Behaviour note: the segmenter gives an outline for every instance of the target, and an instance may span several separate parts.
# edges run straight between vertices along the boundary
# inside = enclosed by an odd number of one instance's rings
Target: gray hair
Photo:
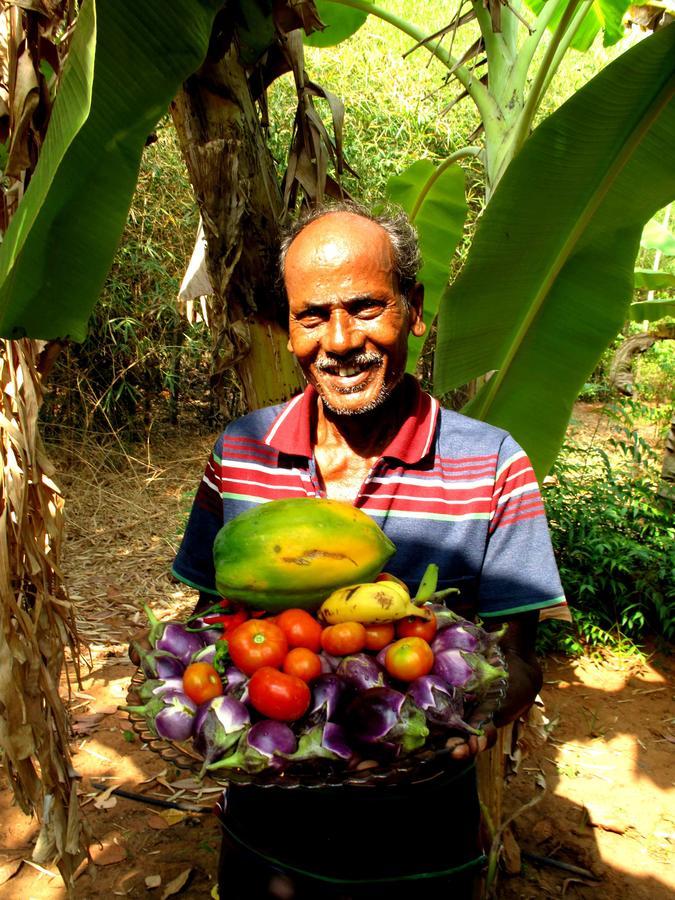
[[[394,265],[394,273],[400,291],[407,304],[409,292],[416,282],[418,273],[422,265],[417,232],[402,208],[389,203],[377,215],[363,205],[352,200],[348,201],[327,201],[303,213],[283,230],[280,244],[279,261],[279,271],[283,284],[286,257],[291,244],[301,231],[313,222],[329,214],[337,212],[347,212],[372,221],[382,227],[389,237],[393,253]]]

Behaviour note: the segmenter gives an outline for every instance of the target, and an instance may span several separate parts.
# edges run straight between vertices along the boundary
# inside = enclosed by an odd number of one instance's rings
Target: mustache
[[[338,357],[327,355],[316,360],[315,367],[320,371],[329,371],[337,368],[346,367],[364,368],[370,366],[380,367],[383,363],[383,359],[382,355],[372,351],[370,352],[360,352],[347,357]]]

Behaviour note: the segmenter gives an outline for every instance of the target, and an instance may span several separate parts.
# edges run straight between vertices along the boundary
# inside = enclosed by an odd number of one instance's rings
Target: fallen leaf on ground
[[[113,838],[106,838],[100,844],[96,843],[92,844],[89,849],[90,854],[94,863],[99,866],[104,866],[114,864],[123,861],[127,857],[126,849],[118,843]]]
[[[162,881],[161,875],[150,875],[145,878],[145,884],[148,889],[152,889],[160,886]]]
[[[194,871],[191,867],[182,872],[166,885],[165,889],[162,895],[162,900],[178,893],[187,885]]]
[[[117,797],[113,796],[105,797],[102,796],[94,801],[94,805],[97,809],[101,810],[106,809],[111,809],[117,805]]]
[[[170,827],[170,824],[157,813],[152,813],[146,818],[146,822],[149,827],[155,830],[164,830]]]
[[[0,885],[3,885],[15,875],[21,867],[23,860],[20,858],[5,863],[0,866]]]
[[[98,712],[98,713],[76,716],[73,720],[72,725],[72,729],[75,734],[88,734],[92,732],[104,717],[104,713]]]

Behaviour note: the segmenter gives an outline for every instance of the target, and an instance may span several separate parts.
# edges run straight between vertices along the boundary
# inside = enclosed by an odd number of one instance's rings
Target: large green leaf
[[[571,45],[574,49],[584,52],[589,49],[600,30],[603,30],[603,46],[609,46],[618,42],[624,35],[623,19],[631,0],[595,0],[589,9],[576,33]],[[558,0],[557,8],[549,25],[550,30],[555,30],[566,7],[576,0]],[[528,6],[538,14],[543,8],[545,4],[556,0],[526,0]]]
[[[664,298],[657,298],[651,301],[635,302],[630,304],[629,309],[629,317],[631,321],[657,321],[668,316],[675,317],[675,300]]]
[[[644,290],[663,291],[675,288],[675,274],[662,271],[656,271],[644,269],[635,269],[635,273],[634,287],[638,290]]]
[[[407,366],[408,371],[414,371],[418,359],[437,313],[441,296],[448,283],[450,261],[461,238],[467,212],[463,170],[456,164],[449,166],[437,166],[428,160],[419,160],[400,175],[391,177],[387,184],[386,192],[390,199],[397,203],[407,212],[417,229],[423,262],[419,277],[425,288],[424,307],[424,320],[427,326],[427,336],[420,338],[411,336],[409,342]]]
[[[222,4],[219,0],[142,0],[89,0],[83,3],[40,160],[27,191],[7,231],[0,252],[0,336],[84,339],[88,317],[100,292],[124,226],[145,141],[183,80],[199,66],[207,50],[213,17]]]
[[[315,32],[302,38],[308,46],[319,47],[326,47],[335,46],[350,37],[362,27],[368,17],[368,13],[328,0],[315,0],[315,4],[319,17],[325,26],[324,30]]]
[[[675,195],[675,168],[672,164],[672,149],[675,144],[675,24],[636,44],[586,85],[538,128],[506,171],[483,216],[463,272],[441,302],[434,388],[441,393],[490,371],[497,370],[467,409],[467,413],[509,429],[531,455],[539,476],[544,474],[556,456],[576,395],[607,344],[621,328],[633,292],[634,264],[644,223]]]

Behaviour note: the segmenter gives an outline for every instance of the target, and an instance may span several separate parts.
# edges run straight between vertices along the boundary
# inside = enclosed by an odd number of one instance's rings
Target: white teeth
[[[355,368],[349,368],[343,367],[338,369],[338,375],[341,377],[350,377],[358,374],[359,370]]]

